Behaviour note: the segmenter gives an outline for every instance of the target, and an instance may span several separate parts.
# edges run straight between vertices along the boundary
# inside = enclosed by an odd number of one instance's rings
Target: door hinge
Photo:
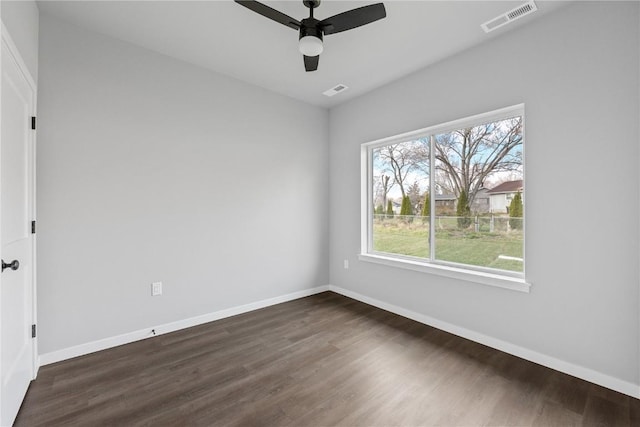
[[[35,220],[31,222],[31,233],[34,234],[36,233],[36,222]]]
[[[37,117],[33,116],[31,118],[31,128],[32,130],[36,130],[36,118]]]
[[[36,325],[34,324],[32,325],[31,326],[31,334],[32,338],[35,338],[36,336]]]

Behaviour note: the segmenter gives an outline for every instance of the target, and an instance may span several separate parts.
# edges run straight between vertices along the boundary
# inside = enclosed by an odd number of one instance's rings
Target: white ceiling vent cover
[[[485,23],[481,24],[482,29],[487,33],[488,33],[511,22],[536,11],[537,7],[534,1],[532,0],[505,13]]]
[[[343,84],[339,84],[324,92],[323,91],[323,95],[330,97],[335,95],[348,89],[349,88],[345,85]]]

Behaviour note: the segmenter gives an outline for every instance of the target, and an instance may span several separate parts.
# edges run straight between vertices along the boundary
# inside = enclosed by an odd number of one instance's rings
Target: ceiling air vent
[[[323,95],[330,97],[335,95],[340,92],[342,92],[348,89],[349,88],[345,85],[343,84],[339,84],[324,92],[323,91]]]
[[[482,29],[487,33],[492,31],[524,16],[536,11],[537,7],[533,1],[530,1],[509,11],[491,20],[481,24]]]

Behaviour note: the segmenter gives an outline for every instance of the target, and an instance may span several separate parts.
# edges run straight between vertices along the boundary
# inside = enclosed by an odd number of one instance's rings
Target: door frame
[[[31,116],[36,118],[37,104],[37,86],[8,30],[3,22],[1,23],[0,43],[8,50],[11,59],[16,63],[19,70],[32,90],[32,107]],[[28,161],[29,197],[29,205],[28,210],[30,217],[30,221],[36,221],[36,129],[29,133]],[[37,326],[36,261],[36,233],[30,234],[31,242],[31,256],[32,258],[30,275],[32,303],[32,324]],[[39,367],[37,332],[32,344],[32,380],[36,378]],[[9,58],[1,58],[0,54],[0,71],[2,68],[2,62]],[[2,277],[0,274],[0,286],[2,286]],[[0,242],[2,242],[1,229],[0,231]],[[0,145],[2,144],[0,134]]]

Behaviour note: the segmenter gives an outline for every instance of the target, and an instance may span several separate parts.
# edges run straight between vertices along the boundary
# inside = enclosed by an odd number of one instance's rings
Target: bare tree
[[[387,195],[389,191],[393,185],[393,181],[390,185],[390,176],[385,174],[384,173],[381,177],[381,184],[383,196],[383,206],[387,206]]]
[[[376,206],[379,204],[386,208],[387,203],[388,194],[395,184],[395,182],[390,178],[392,177],[385,172],[383,172],[378,176],[373,176],[374,190],[374,205]]]
[[[440,178],[446,178],[444,185],[451,188],[457,196],[463,191],[467,194],[469,206],[472,204],[478,191],[489,176],[496,173],[520,170],[522,163],[522,117],[517,117],[509,119],[454,131],[436,136],[436,141],[434,145],[437,170],[443,174]]]
[[[435,176],[435,180],[434,187],[436,194],[456,194],[455,186],[453,180],[450,175],[443,170],[436,167]]]
[[[419,185],[417,181],[414,181],[409,187],[407,191],[407,195],[411,202],[412,207],[415,209],[419,206],[421,207],[421,203],[423,198],[421,190]]]
[[[406,180],[410,173],[416,171],[421,171],[428,167],[424,164],[429,160],[424,158],[423,153],[420,149],[424,144],[422,141],[411,141],[384,146],[377,150],[377,156],[387,167],[393,178],[393,184],[398,184],[403,198],[407,196]]]

